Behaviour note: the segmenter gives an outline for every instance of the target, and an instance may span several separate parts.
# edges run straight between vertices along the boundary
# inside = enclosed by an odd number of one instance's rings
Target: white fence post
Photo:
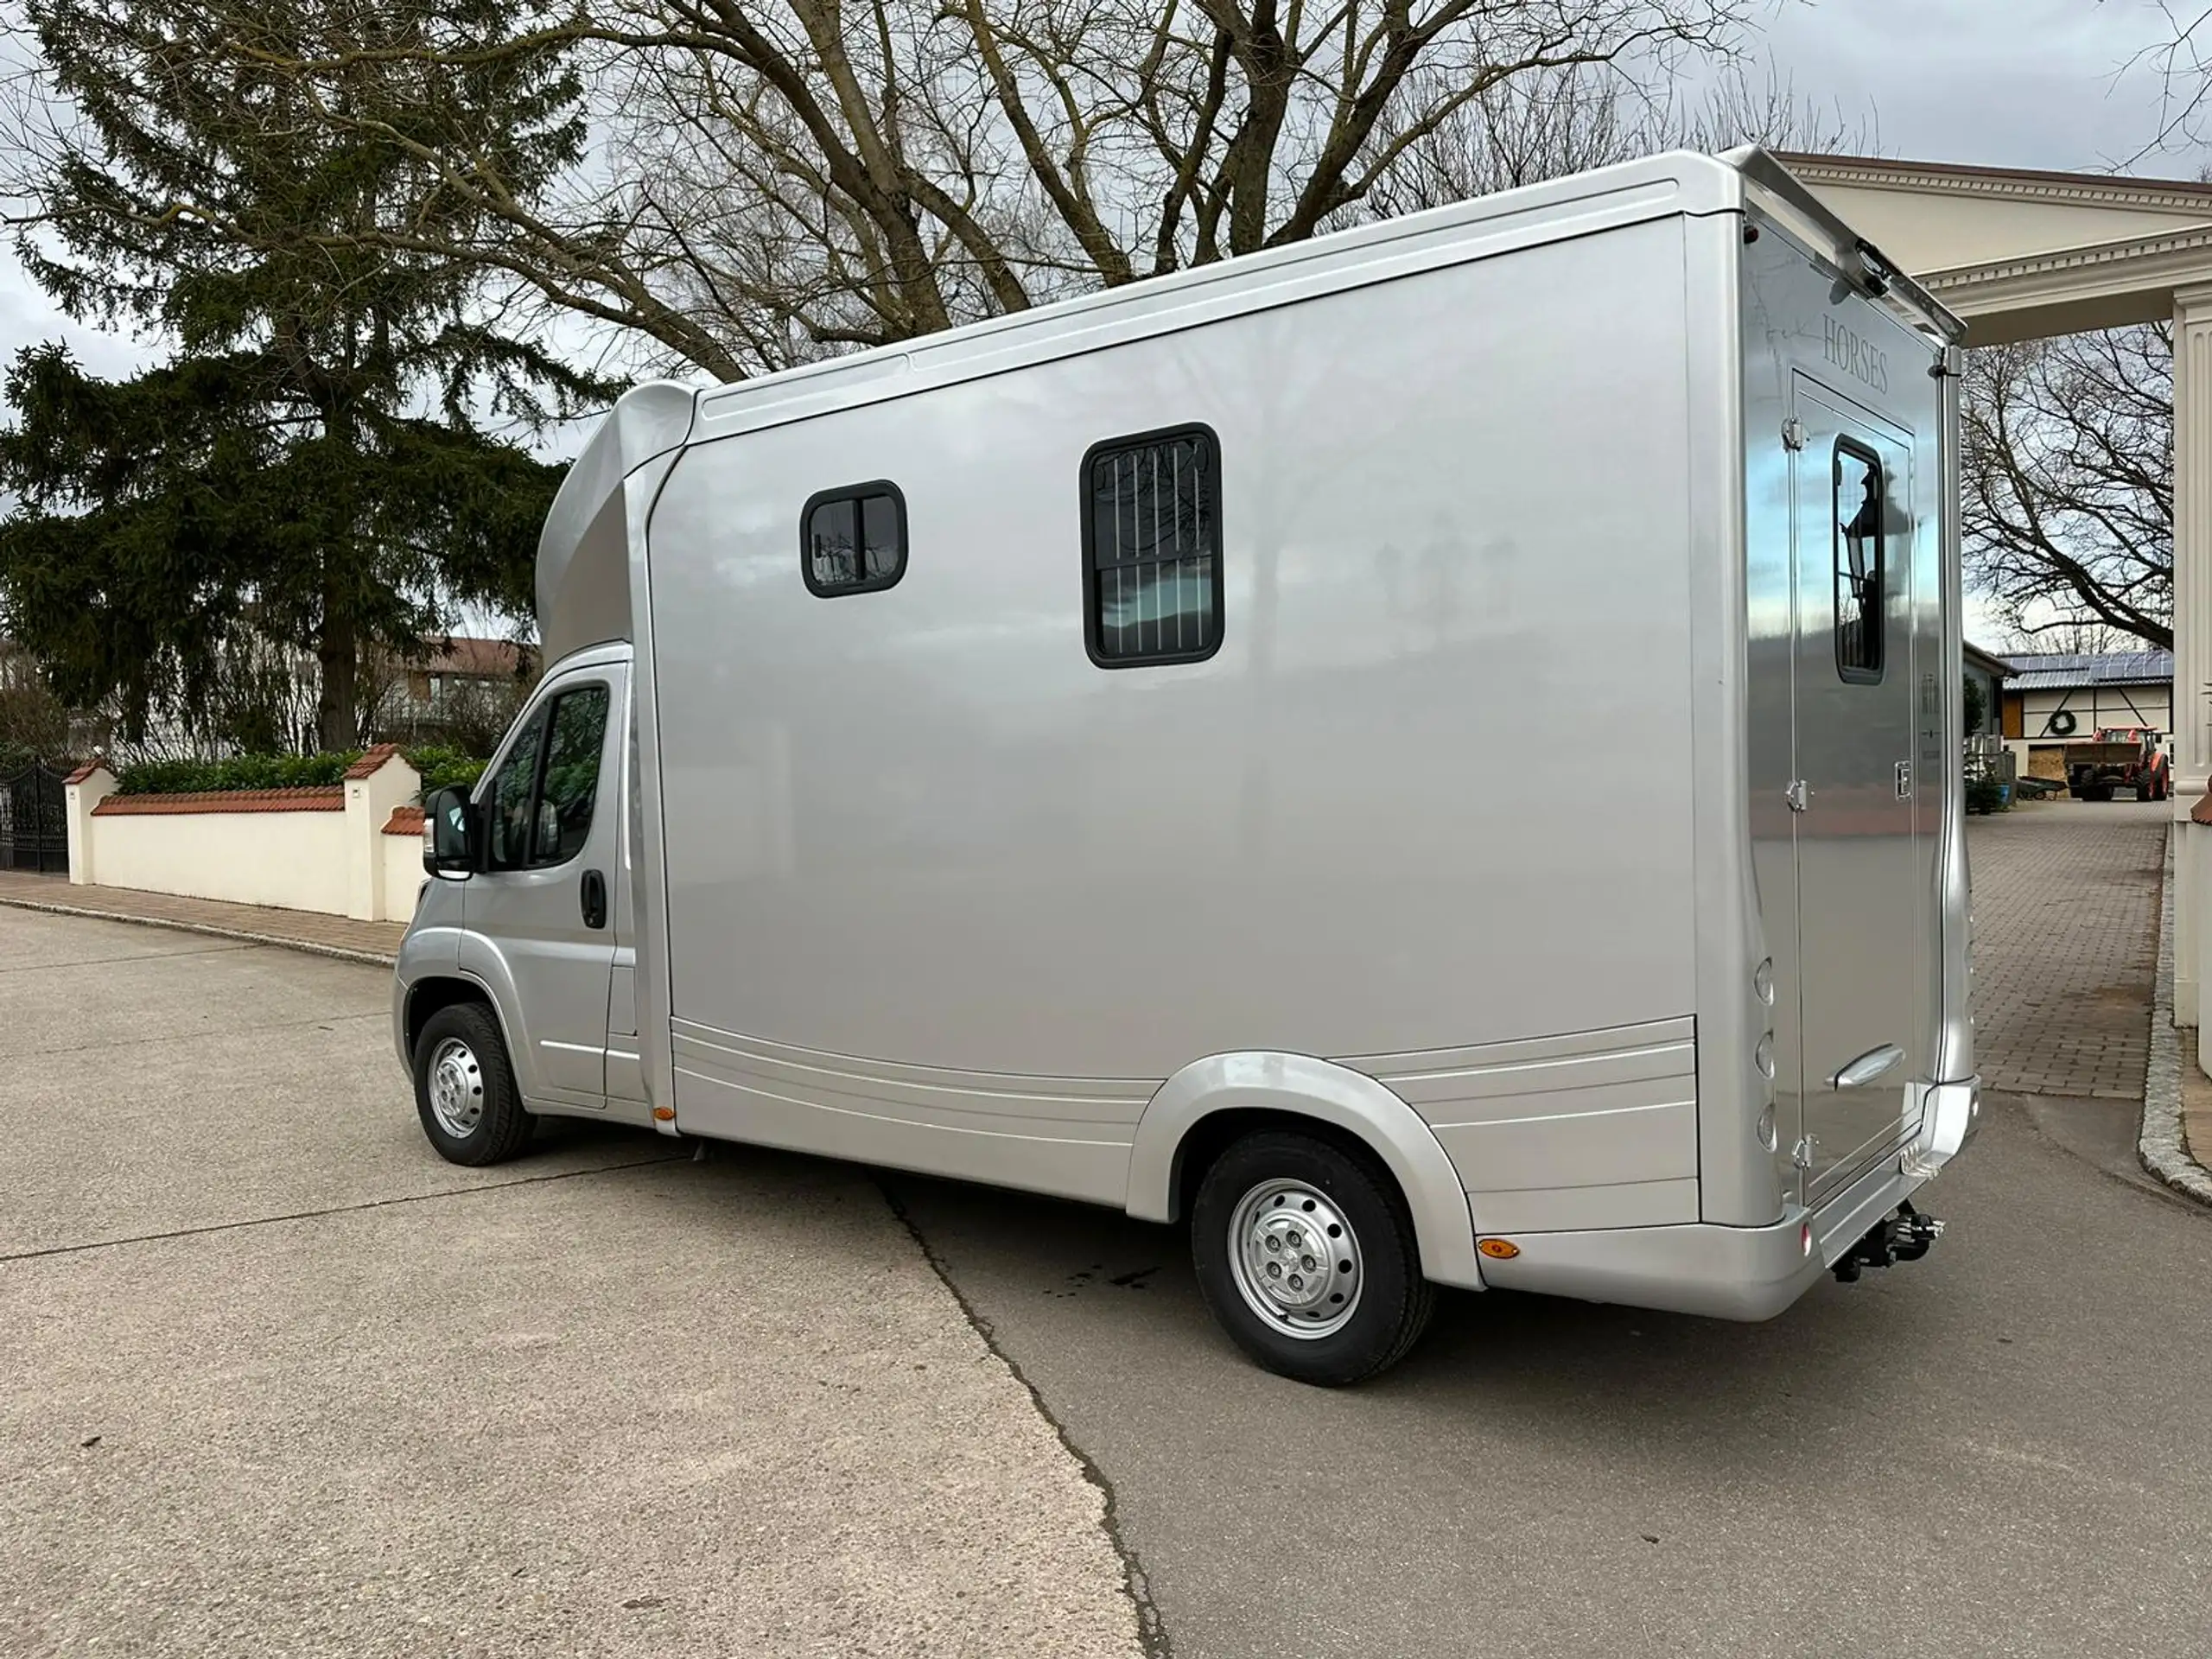
[[[345,781],[346,837],[347,865],[347,916],[372,921],[385,914],[385,862],[382,832],[395,807],[412,803],[420,787],[420,775],[400,754],[397,745],[385,744],[371,748],[347,772]]]
[[[103,756],[98,756],[70,774],[65,781],[67,835],[70,883],[76,885],[92,885],[96,880],[93,868],[92,812],[96,805],[115,789],[117,780]]]

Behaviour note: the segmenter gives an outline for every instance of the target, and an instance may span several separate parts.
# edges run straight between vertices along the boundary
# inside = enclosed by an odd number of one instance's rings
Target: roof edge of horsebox
[[[701,391],[691,442],[702,442],[938,385],[1018,368],[1044,358],[1070,354],[1289,302],[1313,293],[1582,236],[1638,221],[1742,211],[1745,200],[1743,174],[1729,162],[1698,152],[1675,151],[1505,191],[995,316],[940,333]]]
[[[1770,150],[1758,145],[1747,145],[1726,152],[1718,159],[1740,175],[1753,200],[1770,212],[1778,208],[1788,221],[1832,260],[1843,275],[1876,296],[1885,296],[1921,321],[1948,346],[1963,344],[1967,325],[1825,204]]]

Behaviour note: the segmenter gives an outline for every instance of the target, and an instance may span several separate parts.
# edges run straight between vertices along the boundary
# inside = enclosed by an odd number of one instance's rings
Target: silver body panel
[[[1213,1111],[1259,1109],[1312,1116],[1365,1137],[1405,1188],[1429,1276],[1761,1315],[1782,1305],[1723,1281],[1787,1235],[1782,1282],[1802,1288],[1797,1217],[1856,1214],[1875,1131],[1808,1189],[1757,1137],[1771,1093],[1754,1055],[1769,1019],[1751,977],[1807,881],[1770,826],[1772,581],[1790,562],[1762,543],[1764,388],[1751,321],[1804,284],[1745,260],[1743,226],[1776,194],[1731,164],[1679,155],[1543,186],[696,397],[633,392],[563,487],[540,560],[541,607],[570,644],[617,639],[635,664],[621,766],[625,886],[604,1042],[608,1074],[677,1131],[775,1144],[1174,1215],[1182,1137]],[[1221,648],[1203,661],[1103,672],[1084,649],[1078,467],[1100,441],[1200,423],[1218,436],[1224,605]],[[1919,1179],[1899,1168],[1953,1005],[1944,834],[1957,812],[1936,768],[1903,812],[1897,912],[1857,941],[1885,953],[1909,1043],[1887,1153],[1900,1195]],[[825,601],[799,579],[800,511],[816,492],[892,480],[906,498],[909,562],[896,586]],[[1897,427],[1914,435],[1914,662],[1957,661],[1941,583],[1942,387],[1923,376]],[[427,902],[403,957],[397,1020],[450,938],[446,906]],[[1477,1258],[1476,1239],[1510,1231],[1523,1252],[1508,1274]],[[1795,762],[1784,584],[1782,752]],[[1804,978],[1794,930],[1776,960]]]

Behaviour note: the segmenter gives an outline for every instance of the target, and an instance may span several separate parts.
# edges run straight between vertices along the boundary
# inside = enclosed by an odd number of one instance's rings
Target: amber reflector
[[[1516,1257],[1521,1252],[1518,1246],[1508,1240],[1498,1238],[1486,1238],[1480,1241],[1478,1247],[1481,1254],[1492,1259],[1508,1260]]]
[[[652,1115],[657,1121],[664,1122],[672,1121],[676,1115],[672,1108],[663,1106],[654,1108]]]

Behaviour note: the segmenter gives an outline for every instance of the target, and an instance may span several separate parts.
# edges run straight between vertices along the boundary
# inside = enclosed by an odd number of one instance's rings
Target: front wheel
[[[1411,1221],[1393,1180],[1378,1164],[1314,1135],[1268,1130],[1236,1141],[1216,1160],[1201,1185],[1192,1213],[1192,1253],[1199,1287],[1216,1319],[1246,1353],[1268,1370],[1313,1384],[1342,1387],[1374,1376],[1402,1358],[1425,1329],[1433,1310],[1433,1290],[1421,1276]]]
[[[470,1001],[442,1008],[427,1020],[415,1048],[414,1077],[418,1111],[425,1134],[442,1157],[460,1166],[481,1166],[511,1159],[528,1141],[536,1121],[522,1103],[498,1021],[487,1007]]]

